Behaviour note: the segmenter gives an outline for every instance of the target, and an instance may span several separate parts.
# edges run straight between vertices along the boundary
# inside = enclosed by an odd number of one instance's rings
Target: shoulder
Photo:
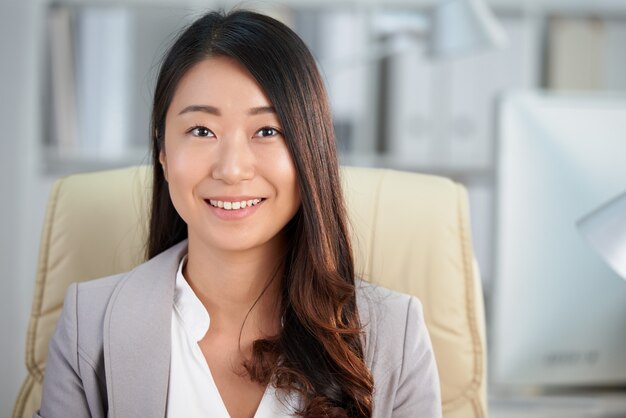
[[[176,269],[182,253],[186,252],[186,241],[183,241],[151,259],[146,261],[127,272],[93,280],[71,284],[66,292],[62,316],[59,321],[59,327],[69,320],[70,325],[80,330],[77,342],[80,349],[89,353],[102,347],[103,331],[108,313],[113,307],[120,308],[120,312],[126,313],[125,308],[140,310],[162,299],[169,300],[173,285]]]
[[[109,325],[107,317],[114,309],[120,318],[115,324],[124,325],[129,315],[134,315],[150,308],[155,304],[160,304],[162,310],[167,311],[173,297],[173,283],[180,259],[187,249],[187,241],[182,241],[160,254],[124,273],[70,285],[66,293],[64,305],[58,327],[64,327],[70,332],[75,332],[77,347],[84,355],[101,358],[104,335],[104,327]]]
[[[80,296],[81,302],[91,304],[93,309],[94,308],[105,306],[114,290],[125,277],[128,276],[129,272],[125,272],[119,274],[77,283],[73,284],[76,297]],[[66,295],[66,299],[71,292],[68,288]]]
[[[372,373],[374,380],[374,417],[391,416],[405,418],[418,416],[441,417],[441,399],[439,378],[431,342],[424,319],[421,302],[415,297],[358,280],[356,284],[357,303],[365,340],[365,360]]]
[[[383,360],[390,365],[394,364],[398,366],[401,364],[403,352],[403,343],[406,337],[407,331],[427,333],[422,317],[422,304],[416,297],[395,291],[364,281],[358,280],[356,284],[357,302],[360,317],[366,338],[365,343],[366,361]],[[413,330],[408,328],[418,328]]]
[[[62,314],[57,325],[57,330],[60,335],[71,333],[75,334],[76,349],[96,364],[101,356],[102,340],[102,333],[106,311],[110,300],[116,288],[127,277],[128,272],[89,281],[71,284],[66,291],[64,301]]]
[[[49,344],[42,391],[41,416],[85,416],[84,411],[89,410],[92,416],[105,416],[106,382],[104,366],[102,331],[106,309],[111,295],[125,275],[121,274],[97,280],[71,284],[66,291],[63,309]]]

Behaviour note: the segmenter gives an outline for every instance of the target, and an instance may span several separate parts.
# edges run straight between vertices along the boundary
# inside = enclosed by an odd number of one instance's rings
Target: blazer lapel
[[[113,418],[145,416],[154,417],[165,417],[168,388],[171,346],[171,321],[176,273],[179,261],[187,250],[187,241],[183,241],[131,271],[118,284],[111,297],[104,320],[103,334],[105,368],[107,379],[108,404],[109,408],[108,416]]]

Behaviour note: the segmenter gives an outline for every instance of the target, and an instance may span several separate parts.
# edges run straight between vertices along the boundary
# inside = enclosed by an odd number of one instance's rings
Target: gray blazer
[[[186,251],[186,240],[128,272],[97,280],[71,285],[66,293],[63,311],[49,345],[41,408],[33,417],[95,417],[164,417],[166,412],[170,361],[171,323],[175,278],[179,261]],[[374,378],[374,418],[433,418],[441,416],[441,401],[438,374],[420,303],[416,298],[357,281],[357,300],[359,312],[366,336],[365,356]]]

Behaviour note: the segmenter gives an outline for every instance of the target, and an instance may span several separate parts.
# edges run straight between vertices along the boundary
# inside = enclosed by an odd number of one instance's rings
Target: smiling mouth
[[[238,201],[233,201],[209,200],[205,200],[208,204],[214,207],[226,210],[237,210],[258,205],[260,203],[266,200],[265,198],[258,198],[254,199]]]

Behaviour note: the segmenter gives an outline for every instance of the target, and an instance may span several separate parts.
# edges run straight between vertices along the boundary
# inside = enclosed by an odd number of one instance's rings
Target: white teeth
[[[236,210],[248,207],[253,206],[261,202],[263,199],[255,199],[241,201],[237,201],[233,202],[229,201],[209,200],[210,204],[215,207],[222,208],[226,210]]]

